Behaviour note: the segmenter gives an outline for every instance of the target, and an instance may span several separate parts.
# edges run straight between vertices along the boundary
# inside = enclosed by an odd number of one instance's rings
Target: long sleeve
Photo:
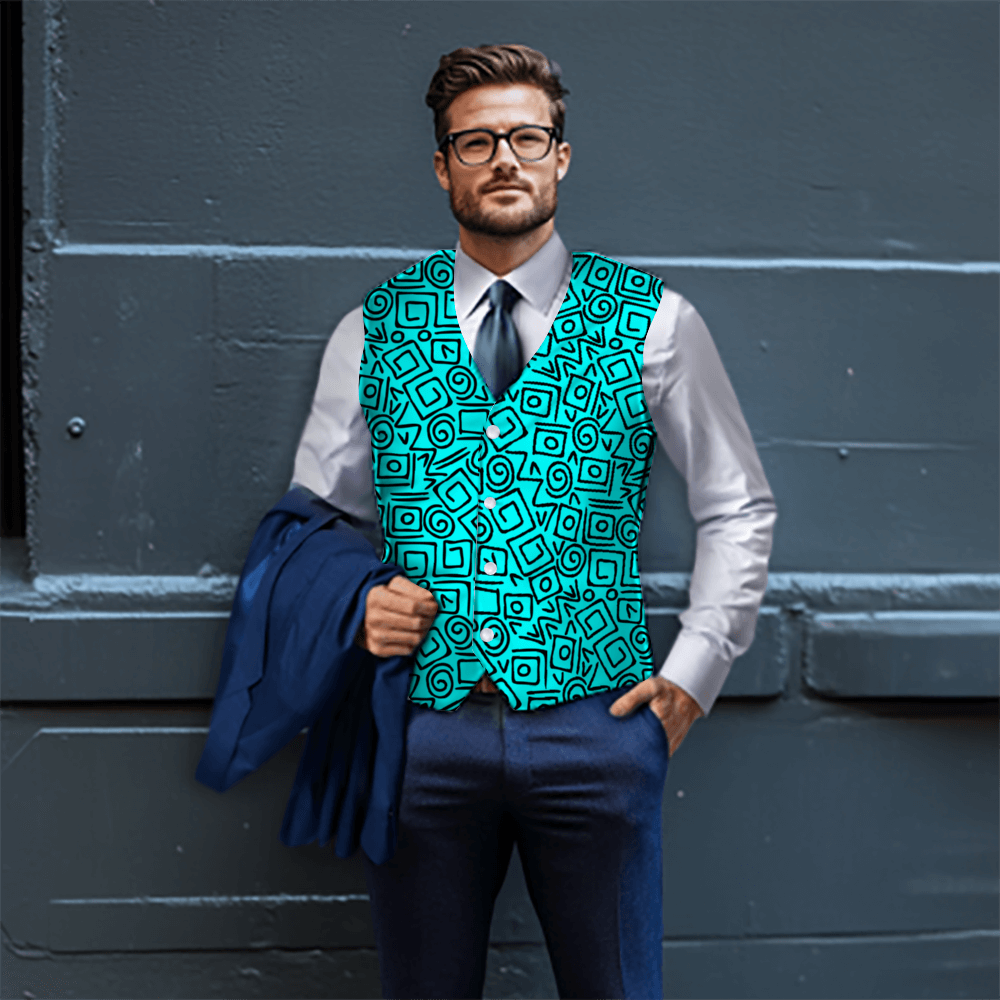
[[[666,289],[647,336],[643,358],[643,391],[662,446],[687,483],[689,508],[697,527],[696,555],[689,588],[690,605],[680,616],[682,629],[659,673],[689,693],[708,715],[734,660],[750,646],[766,585],[776,506],[739,404],[707,327],[693,306],[679,295]]]
[[[311,409],[301,436],[294,463],[293,483],[304,486],[336,508],[365,522],[377,525],[378,516],[373,483],[371,438],[359,401],[359,373],[364,344],[363,308],[359,306],[347,314],[336,327],[325,349]]]

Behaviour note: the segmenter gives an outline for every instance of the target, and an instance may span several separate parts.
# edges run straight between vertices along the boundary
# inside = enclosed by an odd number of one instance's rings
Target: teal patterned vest
[[[365,341],[358,394],[372,440],[374,485],[385,543],[383,558],[400,566],[412,581],[433,591],[441,611],[414,657],[409,700],[439,710],[455,710],[486,671],[515,710],[533,710],[639,682],[654,671],[635,554],[656,435],[640,384],[644,339],[663,292],[658,278],[593,253],[574,253],[570,286],[548,336],[500,403],[495,403],[464,342],[457,320],[453,293],[454,251],[439,251],[371,291],[364,304]]]

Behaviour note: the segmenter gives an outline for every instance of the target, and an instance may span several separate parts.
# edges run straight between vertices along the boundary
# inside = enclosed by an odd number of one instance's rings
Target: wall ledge
[[[813,573],[771,573],[763,605],[798,612],[879,612],[917,610],[991,611],[1000,607],[1000,574],[927,573],[891,574]],[[93,611],[114,612],[229,611],[239,578],[232,574],[158,575],[40,574],[31,581],[6,570],[0,582],[0,611],[14,613]],[[689,573],[641,573],[645,602],[648,608],[685,608],[688,602]]]

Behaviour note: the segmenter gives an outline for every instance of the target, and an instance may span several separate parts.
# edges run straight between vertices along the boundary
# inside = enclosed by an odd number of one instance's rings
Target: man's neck
[[[529,232],[515,236],[494,236],[471,231],[460,225],[460,246],[465,254],[498,277],[508,274],[530,258],[548,241],[554,230],[554,218]]]

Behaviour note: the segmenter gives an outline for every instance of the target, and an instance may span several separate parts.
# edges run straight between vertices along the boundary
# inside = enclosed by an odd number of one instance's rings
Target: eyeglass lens
[[[460,160],[467,165],[478,165],[488,162],[494,155],[494,136],[490,131],[468,131],[454,139],[454,148]],[[525,126],[512,131],[509,137],[510,146],[520,159],[528,161],[541,160],[548,152],[552,140],[550,134],[542,129],[530,126]]]

